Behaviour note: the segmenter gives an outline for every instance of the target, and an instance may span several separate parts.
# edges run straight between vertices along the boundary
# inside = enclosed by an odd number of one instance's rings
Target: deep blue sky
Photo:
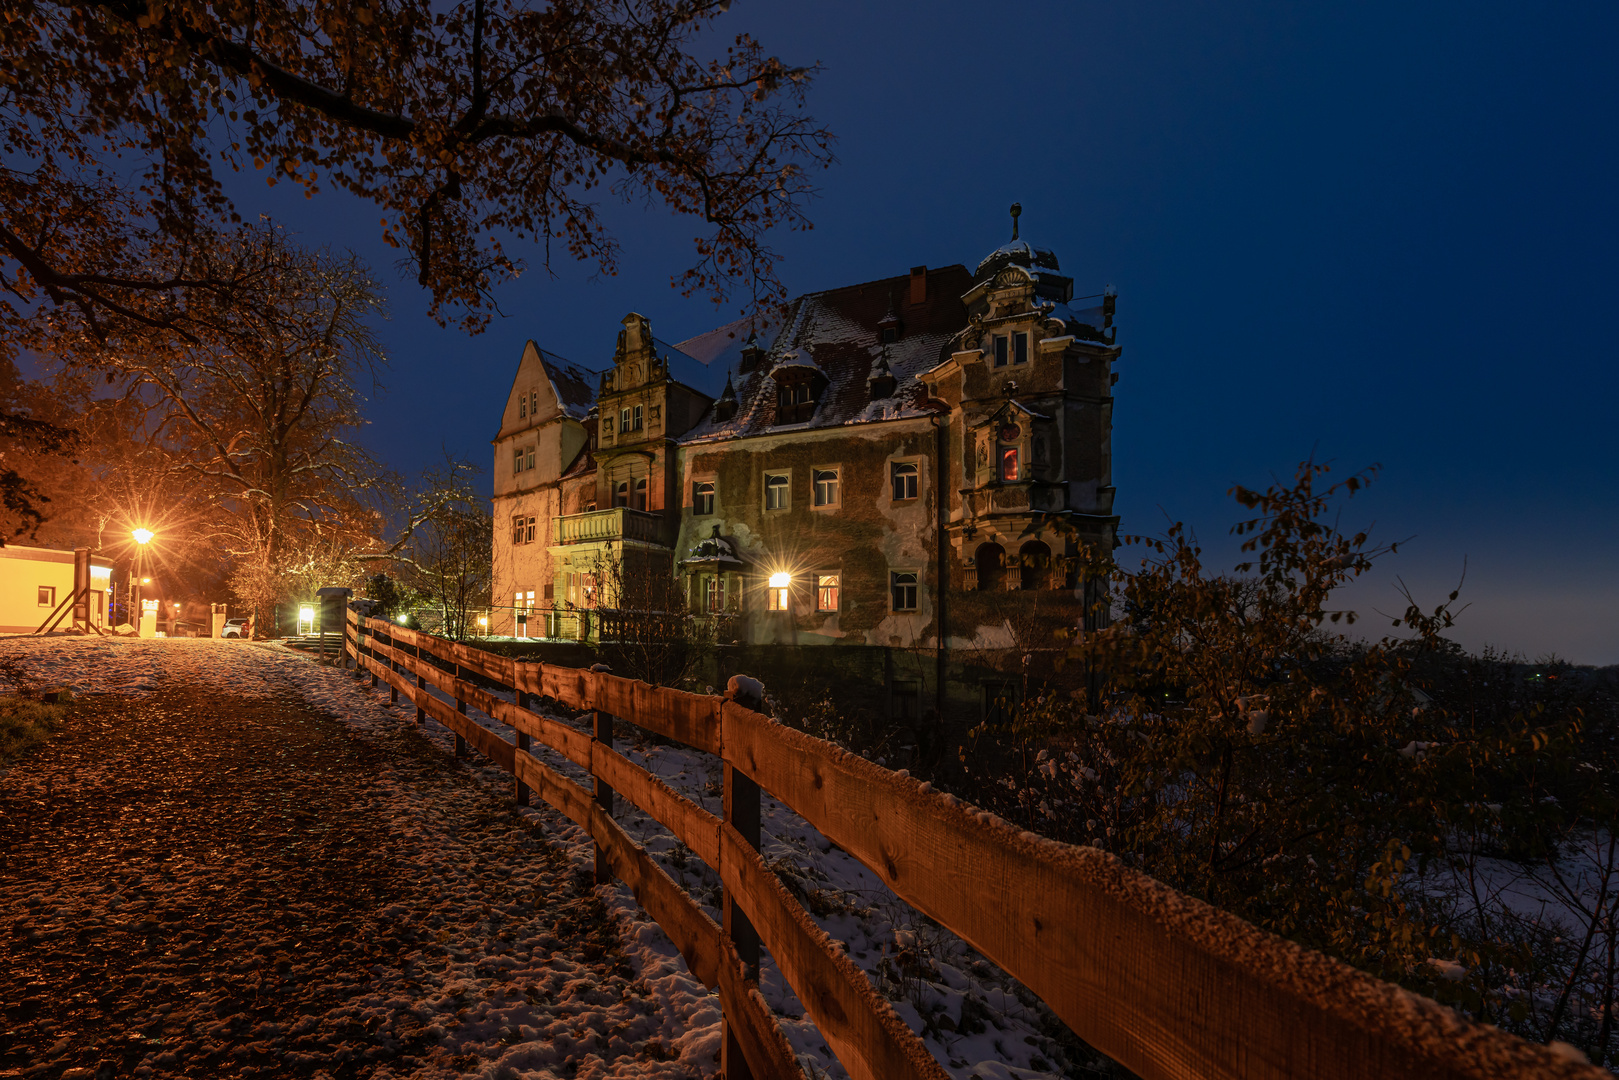
[[[1123,355],[1115,415],[1115,479],[1125,531],[1159,531],[1167,515],[1193,523],[1220,565],[1231,563],[1229,486],[1262,484],[1313,451],[1346,470],[1382,462],[1382,480],[1349,505],[1344,522],[1410,543],[1351,598],[1358,609],[1397,610],[1396,573],[1431,605],[1467,570],[1460,642],[1597,663],[1619,663],[1619,442],[1612,419],[1619,383],[1610,319],[1618,290],[1619,7],[1609,4],[1354,4],[886,3],[737,1],[721,30],[747,29],[790,63],[823,62],[810,107],[840,138],[810,232],[778,236],[784,278],[794,293],[978,258],[1008,237],[1007,205],[1022,202],[1024,236],[1053,247],[1081,293],[1116,284]],[[613,212],[627,255],[620,276],[600,281],[566,264],[550,279],[537,267],[500,295],[507,317],[477,339],[431,326],[414,282],[399,278],[372,228],[376,213],[333,196],[282,202],[280,190],[266,204],[311,241],[356,247],[390,281],[392,372],[373,408],[369,444],[395,468],[411,473],[446,448],[484,464],[524,339],[590,366],[605,366],[624,312],[646,313],[663,339],[679,340],[733,316],[671,291],[668,277],[688,263],[693,223],[637,208]]]

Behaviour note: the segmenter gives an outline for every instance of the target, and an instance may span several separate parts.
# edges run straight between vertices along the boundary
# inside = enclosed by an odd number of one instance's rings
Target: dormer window
[[[891,305],[887,314],[878,324],[878,339],[880,344],[891,344],[897,342],[901,336],[901,324]]]
[[[1015,365],[1026,364],[1029,359],[1029,336],[1027,332],[1019,332],[1008,335],[993,335],[993,365],[998,368],[1008,366],[1009,362]]]
[[[815,415],[817,391],[825,385],[825,378],[811,366],[800,364],[779,366],[772,374],[777,384],[777,424],[795,424],[807,422]]]

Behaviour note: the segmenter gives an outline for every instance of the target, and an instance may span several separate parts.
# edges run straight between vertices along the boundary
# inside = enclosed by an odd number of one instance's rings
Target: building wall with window
[[[931,646],[935,631],[937,500],[931,458],[937,432],[930,417],[912,417],[849,429],[832,429],[811,439],[798,432],[682,446],[682,474],[688,477],[676,550],[692,553],[719,528],[735,561],[727,567],[681,559],[693,606],[709,611],[717,580],[724,591],[732,638],[755,644],[869,644],[906,647]],[[895,603],[894,574],[905,577],[900,603]]]
[[[736,322],[672,345],[655,337],[647,319],[632,313],[622,321],[611,365],[597,376],[589,413],[572,429],[577,453],[539,454],[532,482],[513,464],[505,532],[533,505],[556,605],[588,609],[612,603],[614,565],[673,579],[689,608],[715,617],[720,641],[745,646],[837,646],[949,653],[973,669],[973,657],[1051,647],[1055,628],[1084,619],[1086,553],[1110,553],[1115,533],[1110,443],[1116,346],[1110,293],[1080,299],[1051,251],[1018,239],[968,267],[913,268],[909,273],[797,297],[771,316]],[[901,711],[938,692],[939,678],[911,665],[890,689]],[[509,404],[495,463],[518,460],[530,431]]]
[[[74,552],[9,544],[0,548],[0,634],[33,634],[74,592]],[[111,606],[111,567],[91,560],[90,620],[95,626],[106,627]],[[60,630],[72,625],[72,612],[67,612],[56,627]]]
[[[523,351],[493,444],[493,513],[491,634],[540,636],[522,615],[529,609],[544,608],[550,601],[554,575],[550,554],[552,522],[562,513],[558,478],[588,454],[588,425],[598,374],[579,367],[528,342]]]

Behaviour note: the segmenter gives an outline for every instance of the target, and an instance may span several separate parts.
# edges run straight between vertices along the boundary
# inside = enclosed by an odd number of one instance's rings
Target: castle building
[[[725,622],[723,638],[743,646],[844,647],[905,654],[907,664],[882,661],[897,710],[939,696],[961,659],[1052,644],[1052,630],[1084,617],[1083,551],[1107,553],[1114,543],[1111,429],[1117,346],[1112,293],[1078,299],[1054,252],[1016,237],[969,268],[913,268],[908,274],[799,296],[773,322],[741,321],[670,345],[638,314],[625,316],[609,368],[588,372],[530,344],[524,351],[495,441],[494,632],[530,637],[578,637],[603,633],[611,611],[637,603],[625,594],[627,581],[662,581],[674,597],[641,598],[642,606],[677,603]]]

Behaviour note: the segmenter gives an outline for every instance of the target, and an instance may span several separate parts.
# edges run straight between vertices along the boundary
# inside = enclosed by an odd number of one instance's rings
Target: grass
[[[66,709],[64,705],[47,703],[14,696],[0,696],[0,765],[7,764],[43,746],[51,734],[59,728]]]

